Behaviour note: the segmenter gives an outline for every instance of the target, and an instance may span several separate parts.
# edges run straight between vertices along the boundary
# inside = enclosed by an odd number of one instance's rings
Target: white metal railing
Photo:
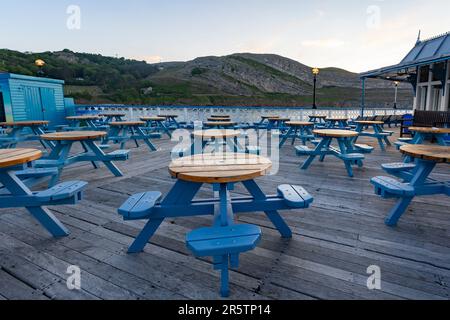
[[[234,122],[243,123],[251,123],[260,121],[262,115],[271,115],[284,117],[299,121],[307,121],[311,115],[324,115],[330,117],[345,117],[350,119],[354,119],[361,115],[361,110],[356,108],[349,109],[335,108],[321,108],[314,110],[310,108],[290,107],[197,107],[163,106],[159,107],[149,106],[125,106],[95,105],[76,105],[77,113],[82,114],[88,113],[92,114],[104,112],[121,112],[126,114],[126,120],[139,120],[140,117],[147,116],[154,116],[164,114],[178,115],[179,122],[205,121],[213,114],[219,114],[230,115]],[[377,109],[364,109],[364,116],[387,115],[402,115],[408,113],[412,113],[412,109],[395,109],[379,108]]]

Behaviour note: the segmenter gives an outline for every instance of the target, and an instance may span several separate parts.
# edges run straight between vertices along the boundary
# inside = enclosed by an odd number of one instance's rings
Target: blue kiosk
[[[64,99],[64,81],[60,80],[7,73],[0,73],[0,122],[9,121],[49,120],[51,127],[65,123],[65,118],[68,114],[73,113],[69,110],[73,105],[73,99]]]

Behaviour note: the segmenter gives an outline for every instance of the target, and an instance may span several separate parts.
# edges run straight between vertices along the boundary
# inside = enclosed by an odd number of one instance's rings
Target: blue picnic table
[[[355,138],[354,143],[356,143],[359,137],[367,137],[372,138],[376,138],[382,151],[386,151],[385,144],[389,146],[392,145],[388,138],[393,135],[393,132],[388,132],[383,129],[384,122],[380,121],[366,121],[360,120],[362,121],[353,121],[356,125],[355,131],[359,133],[358,137]],[[369,128],[373,128],[373,133],[365,130]]]
[[[124,113],[113,113],[109,112],[111,113],[104,113],[97,115],[102,119],[102,123],[104,124],[108,124],[115,121],[117,122],[124,121],[124,119],[122,118],[126,117],[126,114]]]
[[[450,181],[439,181],[429,176],[435,168],[437,164],[450,164],[450,147],[443,146],[423,145],[410,145],[401,146],[400,151],[408,156],[416,159],[414,168],[407,173],[411,176],[402,182],[394,178],[381,176],[373,178],[371,182],[375,187],[376,194],[388,199],[393,198],[398,199],[385,221],[386,225],[391,226],[395,226],[408,207],[416,196],[445,195],[450,196]]]
[[[170,139],[172,138],[172,134],[169,128],[166,124],[166,118],[158,116],[154,117],[149,117],[145,116],[147,117],[141,117],[140,120],[144,122],[145,122],[145,131],[153,133],[153,132],[166,134]]]
[[[325,119],[328,117],[325,115],[312,115],[310,116],[309,117],[311,123],[312,121],[315,125],[316,130],[317,129],[321,129],[325,128],[326,123]]]
[[[102,119],[97,115],[85,115],[81,116],[71,116],[66,118],[68,125],[63,125],[56,127],[64,131],[80,131],[85,130],[89,131],[96,130],[103,131],[108,129],[108,126],[102,123]]]
[[[352,165],[357,165],[361,168],[363,165],[364,155],[357,150],[353,143],[354,138],[358,136],[358,133],[353,131],[336,129],[319,129],[312,132],[317,136],[323,138],[317,145],[315,149],[311,149],[306,146],[297,146],[296,149],[297,155],[302,156],[309,156],[300,169],[307,170],[315,159],[318,157],[322,163],[327,155],[333,156],[344,162],[347,172],[350,177],[353,177],[353,172]],[[338,148],[332,146],[333,139],[336,139],[338,144]]]
[[[66,167],[74,163],[83,162],[90,162],[95,169],[100,168],[98,163],[102,163],[117,177],[123,176],[121,170],[115,165],[114,161],[124,161],[128,159],[129,155],[129,150],[117,150],[106,154],[95,142],[106,136],[107,132],[97,131],[65,131],[41,135],[41,139],[48,141],[52,141],[55,145],[49,155],[42,159],[35,162],[36,168],[57,168],[59,173],[52,178],[51,185],[53,185],[59,180],[62,170]],[[83,151],[76,154],[71,154],[74,143],[80,143]]]
[[[237,224],[235,214],[242,213],[252,214],[258,211],[263,211],[284,238],[292,238],[292,232],[287,224],[279,214],[279,210],[301,209],[309,207],[313,199],[304,189],[298,186],[284,185],[280,186],[276,195],[266,195],[257,184],[255,179],[265,175],[270,171],[272,164],[270,160],[259,156],[240,153],[226,153],[222,154],[204,154],[181,158],[173,161],[169,168],[170,175],[176,179],[176,183],[164,199],[161,193],[156,191],[137,194],[128,199],[118,211],[125,220],[148,220],[146,225],[129,249],[130,253],[141,252],[166,218],[197,216],[213,216],[213,227],[195,230],[187,235],[187,246],[197,256],[214,256],[214,267],[222,272],[222,287],[221,292],[223,296],[229,295],[228,280],[228,266],[238,267],[240,253],[253,249],[257,244],[261,235],[260,227]],[[194,200],[196,195],[205,183],[213,186],[214,198],[206,200]],[[242,183],[251,196],[245,197],[231,197],[230,194],[236,183]]]
[[[0,136],[0,148],[15,148],[18,143],[26,141],[39,141],[44,148],[52,147],[51,143],[47,143],[40,140],[40,135],[44,134],[49,121],[26,121],[8,122],[0,123],[0,127],[5,127],[7,134]]]
[[[441,146],[447,146],[449,142],[445,139],[450,133],[450,128],[417,127],[410,127],[411,132],[414,132],[414,137],[411,139],[399,141],[395,143],[395,144],[399,150],[402,146],[413,145],[420,145],[424,143],[427,139],[434,140]],[[400,178],[406,182],[410,181],[412,177],[410,173],[416,169],[416,164],[413,157],[411,157],[405,154],[403,162],[387,163],[382,165],[383,170],[389,174]]]
[[[177,121],[178,115],[173,115],[167,114],[169,115],[158,115],[158,117],[165,118],[165,126],[170,129],[177,129],[181,128],[181,126],[179,122]]]
[[[145,133],[144,130],[145,122],[141,121],[124,121],[120,122],[113,122],[109,123],[110,129],[107,136],[102,143],[106,144],[112,141],[115,143],[120,143],[120,148],[123,149],[125,148],[127,142],[134,141],[137,147],[139,148],[139,141],[143,141],[148,147],[152,151],[156,151],[157,149],[150,139],[156,138],[160,138],[162,136],[158,133]]]
[[[345,130],[349,129],[348,120],[350,119],[346,118],[328,118],[328,116],[325,120],[326,123],[325,126],[326,129],[341,129]]]
[[[69,234],[68,230],[63,225],[47,208],[47,206],[55,206],[75,204],[82,199],[82,193],[88,183],[81,181],[71,181],[65,182],[47,190],[36,192],[31,191],[27,185],[20,178],[18,172],[30,171],[29,164],[42,157],[42,152],[34,149],[4,149],[0,151],[0,208],[25,208],[53,237],[63,237]],[[28,176],[33,175],[28,172]]]
[[[310,122],[294,121],[289,121],[284,124],[290,128],[287,133],[281,135],[280,148],[285,144],[288,139],[292,139],[292,145],[296,144],[295,143],[296,139],[299,139],[305,146],[308,141],[315,139],[313,132],[314,127],[314,123]]]
[[[227,119],[227,121],[208,121],[203,123],[204,126],[211,129],[226,129],[233,128],[238,124]]]

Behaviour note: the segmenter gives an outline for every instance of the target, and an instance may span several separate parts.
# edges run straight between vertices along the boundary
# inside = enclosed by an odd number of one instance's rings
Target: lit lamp
[[[312,73],[314,77],[313,95],[313,109],[317,109],[316,100],[316,91],[317,77],[320,72],[319,68],[313,68],[312,71]]]
[[[394,105],[394,109],[397,109],[397,103],[398,95],[398,91],[399,81],[394,81],[395,89],[395,96]]]
[[[46,64],[44,60],[40,59],[36,59],[38,60],[35,60],[35,67],[36,65],[39,69],[37,73],[38,76],[41,77],[39,76],[44,76],[44,74],[43,70],[42,70],[45,65]]]

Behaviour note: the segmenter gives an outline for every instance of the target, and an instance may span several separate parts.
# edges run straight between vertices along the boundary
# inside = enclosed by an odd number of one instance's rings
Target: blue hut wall
[[[4,112],[6,117],[6,121],[46,120],[50,121],[51,126],[61,124],[65,122],[66,113],[64,95],[63,89],[64,81],[60,80],[34,77],[5,73],[0,73],[0,92],[2,92],[3,98]]]

